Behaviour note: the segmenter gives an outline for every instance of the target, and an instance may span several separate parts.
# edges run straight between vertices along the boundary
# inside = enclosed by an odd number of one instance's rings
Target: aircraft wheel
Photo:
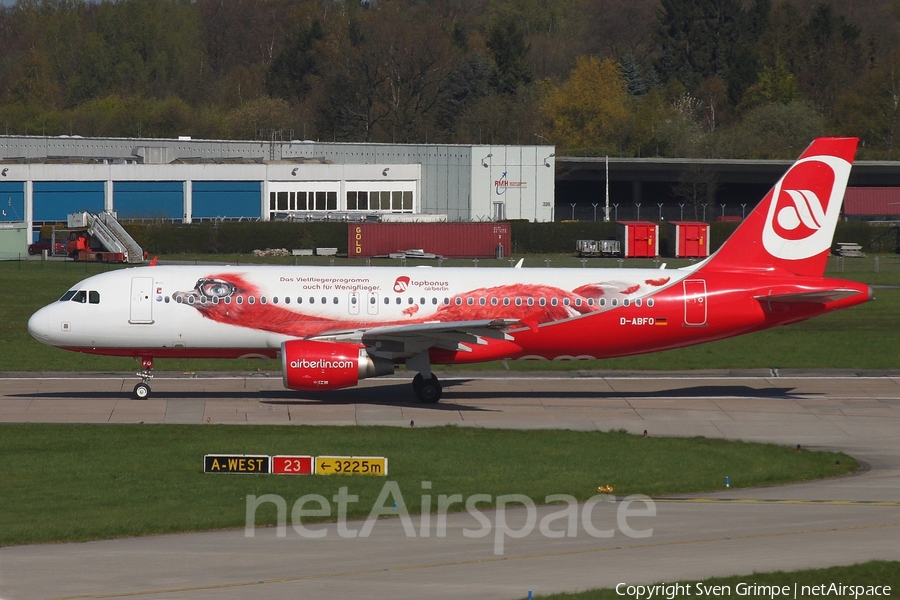
[[[417,385],[415,378],[413,384],[415,393],[420,402],[429,404],[433,403],[437,403],[440,399],[442,392],[442,387],[437,377],[433,376],[427,380],[422,378]],[[416,376],[421,378],[421,375]]]
[[[133,392],[135,398],[140,400],[148,398],[150,394],[151,390],[148,384],[141,382],[143,383],[139,383],[134,387]]]

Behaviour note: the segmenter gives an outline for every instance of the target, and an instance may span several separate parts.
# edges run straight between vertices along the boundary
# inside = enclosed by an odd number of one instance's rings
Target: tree
[[[823,133],[822,119],[813,106],[806,102],[793,102],[788,104],[774,103],[762,105],[750,111],[744,118],[743,129],[747,137],[745,144],[752,158],[780,158],[784,159],[795,157],[798,151],[806,147],[810,141]]]
[[[496,87],[499,92],[512,95],[516,93],[521,85],[526,85],[531,83],[533,79],[532,74],[527,62],[527,55],[530,49],[530,44],[526,43],[524,33],[515,19],[496,23],[490,29],[487,40],[487,45],[493,56],[497,71],[497,82]]]
[[[269,95],[281,98],[290,101],[302,101],[312,88],[311,77],[316,72],[317,58],[315,51],[317,42],[324,38],[325,33],[320,21],[315,20],[305,29],[296,34],[292,42],[286,46],[282,52],[275,57],[266,75],[265,86]]]
[[[659,27],[656,40],[660,56],[656,64],[663,81],[676,78],[693,91],[704,80],[716,75],[728,80],[730,65],[734,62],[737,36],[737,26],[742,13],[740,0],[661,0],[661,9],[659,13]]]
[[[558,145],[568,148],[588,148],[597,153],[621,153],[627,141],[629,115],[627,100],[626,84],[615,60],[580,57],[569,77],[561,86],[549,86],[542,107],[543,111],[551,123],[551,136]]]

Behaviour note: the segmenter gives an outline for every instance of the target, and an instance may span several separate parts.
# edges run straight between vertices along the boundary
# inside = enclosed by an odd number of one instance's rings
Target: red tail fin
[[[781,268],[799,275],[822,277],[832,242],[858,140],[857,138],[819,138],[813,142],[717,252],[707,261],[706,268],[738,269]]]

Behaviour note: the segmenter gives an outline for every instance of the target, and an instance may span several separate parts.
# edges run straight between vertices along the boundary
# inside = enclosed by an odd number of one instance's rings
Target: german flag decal
[[[667,318],[656,318],[654,321],[656,325],[660,325],[664,326],[668,324],[667,322]]]

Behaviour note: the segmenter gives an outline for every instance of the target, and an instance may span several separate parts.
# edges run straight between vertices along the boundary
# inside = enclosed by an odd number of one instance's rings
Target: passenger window
[[[552,298],[551,301],[551,306],[555,306],[554,307],[558,305],[558,298]]]
[[[534,299],[530,297],[528,297],[526,302],[528,306],[533,306],[534,304]]]
[[[164,301],[165,303],[169,303],[170,302],[170,298],[169,296],[165,296]]]
[[[370,304],[375,305],[376,303],[376,299],[373,295],[370,299]]]
[[[236,301],[238,305],[242,305],[244,301],[244,299],[242,296],[238,296],[236,300]]]
[[[564,298],[563,301],[564,306],[569,306],[570,304],[570,299],[568,298]]]
[[[226,297],[225,296],[224,301],[226,305],[230,305],[231,303],[231,299],[230,297]]]
[[[575,303],[576,307],[578,307],[582,306],[582,299],[580,298],[576,298]]]
[[[439,300],[435,297],[432,298],[432,303],[433,305],[437,305],[438,301]]]
[[[491,305],[493,306],[497,306],[499,303],[498,298],[494,297],[492,297],[491,300]]]
[[[252,305],[255,304],[256,301],[255,296],[251,295],[248,298],[248,303]]]
[[[327,304],[327,299],[326,297],[322,297],[321,300],[322,304]]]
[[[408,304],[412,305],[414,302],[414,300],[411,296],[408,300]]]
[[[458,297],[456,297],[455,299],[455,303],[458,307],[459,306],[462,304],[462,298]]]
[[[205,305],[207,302],[207,297],[205,296],[201,296],[200,299],[200,303]]]
[[[647,306],[651,308],[654,306],[654,298],[653,300],[652,298],[647,300]]]
[[[290,297],[285,297],[284,302],[286,304],[290,304],[291,301]]]
[[[587,305],[591,307],[594,305],[594,301],[593,298],[588,298],[587,301]]]
[[[540,298],[539,301],[539,305],[542,307],[546,306],[546,299],[544,298]]]
[[[212,303],[215,305],[219,304],[219,297],[213,297],[212,299]]]
[[[385,297],[384,300],[384,304],[386,304],[386,305],[390,303],[390,302],[389,298]]]
[[[614,297],[611,301],[611,305],[614,307],[616,307],[618,304],[618,300],[615,298]]]
[[[89,303],[94,304],[99,304],[100,302],[100,295],[98,291],[89,291]]]
[[[338,304],[339,300],[338,297],[333,297],[333,304]]]
[[[642,305],[642,300],[640,299],[636,299],[635,302],[635,304],[637,307],[641,307]]]
[[[486,298],[482,297],[480,298],[479,299],[479,305],[484,306],[486,305]]]
[[[398,297],[396,299],[396,304],[399,305],[401,304],[401,299],[402,298]]]
[[[176,299],[176,302],[180,304],[183,303],[183,298],[182,296],[178,296]]]
[[[601,307],[605,307],[606,303],[606,302],[605,298],[601,298],[599,301],[599,304]]]
[[[76,292],[72,298],[71,301],[75,302],[84,303],[86,302],[86,292],[83,290]]]
[[[273,297],[272,302],[274,304],[278,304],[278,297]]]
[[[315,299],[314,297],[310,297],[309,299],[309,303],[311,304],[315,304]]]
[[[623,300],[623,305],[624,307],[628,307],[630,304],[630,299],[626,298],[624,299]]]
[[[503,298],[503,305],[505,306],[509,306],[510,304],[510,300],[508,297],[504,297],[506,298]]]
[[[516,307],[517,306],[521,306],[522,304],[522,299],[517,297],[515,300]]]
[[[426,301],[424,297],[420,298],[420,303],[421,305],[425,305],[426,303]]]

